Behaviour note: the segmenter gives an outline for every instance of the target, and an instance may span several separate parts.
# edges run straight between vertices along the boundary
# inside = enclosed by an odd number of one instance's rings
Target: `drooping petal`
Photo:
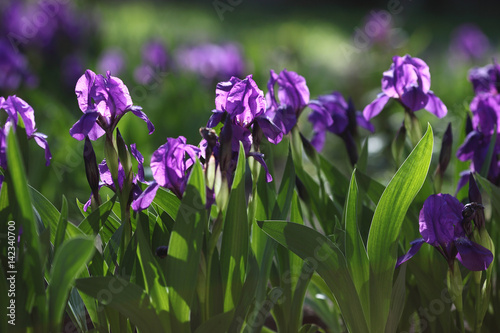
[[[439,118],[443,118],[447,113],[447,108],[443,102],[431,91],[427,92],[428,100],[426,107],[425,105],[425,109]]]
[[[268,109],[273,109],[278,107],[274,90],[275,83],[277,82],[278,78],[278,74],[276,74],[274,70],[271,69],[270,72],[270,79],[269,79],[267,84],[268,92],[265,97],[266,97],[266,101]]]
[[[358,125],[363,128],[373,133],[375,130],[374,126],[369,121],[365,119],[362,113],[358,111],[356,111],[356,120]]]
[[[142,111],[142,107],[138,106],[132,106],[130,109],[130,110],[133,114],[141,119],[147,123],[149,134],[151,134],[154,132],[155,128],[154,126],[149,119],[146,114]]]
[[[80,141],[83,140],[87,135],[91,140],[95,140],[101,136],[106,132],[98,126],[96,122],[100,114],[96,111],[90,111],[85,113],[84,113],[82,117],[74,124],[70,130],[70,135],[74,138]],[[93,135],[88,135],[93,130]],[[99,128],[95,128],[96,125]]]
[[[264,158],[264,155],[260,153],[256,152],[251,152],[246,155],[251,156],[256,160],[256,161],[260,163],[265,170],[266,174],[266,180],[267,182],[271,182],[273,179],[263,158]]]
[[[10,116],[18,113],[21,117],[24,123],[25,128],[27,136],[30,138],[36,129],[35,126],[34,111],[32,107],[28,103],[22,99],[16,96],[9,96],[3,104],[3,108],[6,109]],[[17,126],[17,117],[15,117],[15,123]]]
[[[138,211],[143,210],[148,208],[154,199],[157,191],[159,187],[159,183],[153,182],[134,200],[133,199],[131,206],[134,211]]]
[[[32,136],[35,140],[37,144],[45,150],[46,167],[50,164],[50,160],[52,159],[52,155],[49,148],[46,135],[41,133],[35,132]]]
[[[333,120],[331,114],[327,110],[324,105],[322,105],[320,101],[313,100],[308,106],[313,110],[308,116],[308,120],[310,121],[312,125],[314,130],[318,132],[321,131],[325,131],[329,127],[333,125]],[[346,123],[344,127],[348,125]]]
[[[458,251],[457,259],[468,269],[472,271],[479,271],[486,270],[489,266],[493,260],[493,255],[491,251],[480,245],[471,241],[465,237],[460,237],[455,240],[455,244]]]
[[[282,130],[278,125],[274,123],[274,117],[276,116],[275,112],[267,111],[264,115],[257,117],[256,120],[258,125],[262,130],[263,134],[268,140],[270,142],[274,144],[278,144],[283,138],[284,134]]]
[[[482,137],[483,139],[483,134],[477,131],[473,131],[468,134],[463,143],[458,149],[456,155],[458,159],[462,161],[466,161],[472,159],[476,150],[480,148]]]
[[[143,164],[144,162],[144,158],[142,154],[137,150],[136,145],[135,143],[130,145],[131,151],[132,156],[137,160],[138,164],[138,172],[136,176],[136,181],[145,182],[144,169]]]
[[[207,127],[212,128],[216,127],[222,120],[224,114],[226,114],[222,111],[214,110],[212,110],[212,114],[207,123]]]
[[[410,248],[406,254],[398,258],[396,265],[396,268],[413,257],[419,250],[421,247],[425,242],[423,238],[420,238],[410,242],[411,247]]]
[[[369,121],[372,118],[378,115],[382,110],[387,103],[389,99],[389,96],[385,95],[384,93],[380,93],[375,100],[364,108],[363,113],[364,118]]]

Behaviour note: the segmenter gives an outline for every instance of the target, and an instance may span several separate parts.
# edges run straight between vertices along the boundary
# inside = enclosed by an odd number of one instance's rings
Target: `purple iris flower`
[[[130,193],[129,203],[131,202],[133,210],[139,210],[135,208],[136,202],[143,192],[138,183],[141,182],[147,184],[144,177],[144,166],[143,168],[144,159],[143,155],[137,150],[135,143],[130,145],[131,154],[138,161],[138,172],[134,176],[132,182],[132,189]],[[113,180],[113,179],[110,171],[105,159],[98,166],[100,177],[99,189],[104,186],[105,186],[116,192],[116,185]],[[121,163],[119,161],[118,172],[118,187],[121,189],[126,178],[125,172]],[[84,210],[86,212],[91,203],[91,196],[84,206]],[[146,209],[149,205],[141,209]]]
[[[297,124],[298,118],[303,110],[309,104],[310,93],[304,78],[295,72],[284,70],[277,74],[272,69],[270,72],[270,78],[267,85],[268,89],[266,96],[267,108],[264,114],[257,119],[260,126],[264,134],[270,142],[277,144],[282,140],[283,136],[289,133],[293,127]],[[277,100],[275,90],[276,83],[278,87]]]
[[[356,111],[351,101],[347,103],[342,95],[338,92],[332,92],[331,94],[319,96],[316,100],[311,100],[308,106],[313,110],[309,115],[308,120],[312,123],[313,129],[313,137],[310,143],[320,152],[324,145],[327,131],[338,135],[343,138],[354,135],[356,131],[357,124],[366,129],[372,132],[374,131],[373,125],[365,119],[360,111]]]
[[[7,113],[7,119],[4,128],[0,128],[1,135],[0,136],[1,145],[0,152],[0,166],[5,169],[7,167],[6,154],[6,138],[10,129],[13,128],[14,130],[17,128],[19,116],[20,116],[23,122],[28,139],[34,139],[38,145],[45,150],[46,165],[48,166],[52,157],[48,144],[46,135],[40,132],[36,132],[36,128],[33,108],[24,100],[14,95],[15,96],[10,96],[6,99],[0,96],[0,109],[4,109]]]
[[[468,23],[460,26],[453,32],[452,41],[451,39],[450,49],[453,53],[458,55],[466,60],[480,59],[487,53],[490,46],[488,38],[476,25]]]
[[[233,76],[238,77],[244,73],[244,60],[239,45],[228,43],[220,45],[207,43],[197,45],[181,47],[176,52],[175,59],[179,68],[188,72],[196,73],[204,79],[209,82],[225,80]]]
[[[70,130],[70,134],[77,140],[82,140],[87,136],[92,140],[96,140],[104,134],[111,135],[122,116],[129,111],[146,122],[150,134],[154,132],[154,127],[140,106],[134,106],[128,89],[124,83],[118,78],[110,75],[108,70],[106,77],[96,74],[90,70],[88,70],[81,76],[76,85],[75,92],[77,96],[79,107],[84,114],[73,126]]]
[[[152,155],[150,165],[154,179],[147,188],[132,204],[133,210],[141,210],[147,208],[153,200],[155,196],[159,186],[166,188],[172,191],[178,198],[182,198],[190,173],[190,169],[196,161],[200,152],[199,148],[186,143],[186,138],[182,136],[175,138],[167,138],[167,142],[158,148]]]
[[[490,64],[483,67],[477,67],[473,68],[469,71],[468,78],[471,83],[472,83],[475,94],[483,93],[487,93],[498,94],[500,85],[500,66],[496,61],[492,64]]]
[[[472,130],[467,135],[464,142],[457,150],[457,158],[462,161],[471,160],[470,171],[480,172],[483,167],[496,126],[497,133],[500,126],[500,95],[494,95],[490,93],[479,93],[472,101],[470,105],[470,109],[473,115],[472,122]],[[494,149],[492,158],[487,177],[490,181],[496,184],[500,183],[500,167],[498,159],[498,155],[500,152],[500,141],[497,139]],[[460,182],[460,186],[466,183],[469,171],[463,174]]]
[[[429,68],[425,62],[418,58],[413,58],[409,55],[405,55],[404,57],[394,56],[390,69],[383,73],[382,84],[382,91],[373,102],[366,106],[363,112],[365,119],[369,120],[379,114],[390,98],[396,99],[409,111],[417,111],[425,108],[425,109],[439,118],[444,117],[447,113],[447,109],[443,102],[430,90],[430,75]]]
[[[447,260],[449,267],[453,267],[453,262],[456,257],[467,269],[474,271],[479,271],[487,269],[493,259],[493,254],[489,250],[478,244],[471,241],[467,238],[462,225],[462,211],[465,207],[456,198],[448,194],[435,194],[427,198],[419,215],[419,229],[422,237],[411,242],[411,247],[408,253],[398,259],[396,267],[407,261],[416,254],[424,242],[434,246],[444,257]]]
[[[230,161],[236,162],[239,149],[240,142],[242,142],[246,155],[254,157],[265,169],[268,183],[273,180],[263,159],[263,155],[257,152],[250,152],[251,147],[254,139],[252,133],[254,129],[253,125],[265,111],[266,104],[263,93],[252,78],[252,75],[248,75],[244,80],[232,76],[229,81],[217,83],[215,104],[216,108],[208,122],[207,127],[212,128],[221,122],[225,122],[220,134],[221,149],[218,158],[222,165],[222,170],[231,175],[232,173],[231,167],[236,165]],[[224,147],[231,147],[229,150]]]

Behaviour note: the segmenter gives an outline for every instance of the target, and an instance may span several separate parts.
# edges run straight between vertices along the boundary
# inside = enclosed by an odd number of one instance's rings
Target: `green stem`
[[[463,311],[458,311],[457,310],[459,319],[460,331],[461,333],[465,333],[464,322],[464,318]]]

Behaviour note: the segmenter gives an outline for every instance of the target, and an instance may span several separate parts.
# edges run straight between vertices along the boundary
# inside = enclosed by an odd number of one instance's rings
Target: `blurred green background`
[[[135,105],[140,105],[156,127],[153,135],[148,135],[146,125],[129,113],[118,124],[126,143],[136,143],[148,167],[151,154],[170,137],[186,136],[188,143],[196,145],[200,142],[199,128],[205,125],[214,106],[216,80],[200,79],[199,75],[181,71],[173,65],[168,67],[150,83],[138,83],[134,78],[134,71],[140,64],[143,45],[153,39],[163,43],[171,60],[175,58],[175,51],[187,44],[235,42],[239,45],[245,63],[243,76],[251,74],[265,94],[270,68],[278,72],[285,68],[305,76],[312,98],[338,90],[346,97],[351,97],[358,110],[362,110],[380,91],[382,72],[388,69],[394,55],[409,54],[423,59],[429,65],[432,78],[431,88],[449,108],[449,115],[441,121],[425,111],[416,112],[422,126],[431,121],[436,138],[435,151],[439,151],[440,139],[448,123],[452,123],[455,137],[453,155],[458,147],[468,104],[474,95],[466,72],[473,66],[485,66],[498,52],[497,19],[498,6],[491,3],[471,4],[465,1],[396,1],[361,2],[347,6],[341,2],[316,1],[308,3],[281,1],[225,1],[182,2],[144,1],[74,2],[75,10],[84,17],[90,27],[88,35],[72,49],[84,67],[98,72],[98,59],[109,48],[122,50],[125,67],[119,76],[129,88]],[[69,129],[81,116],[74,92],[74,84],[61,79],[62,62],[43,60],[35,53],[27,53],[31,70],[38,74],[39,82],[34,89],[22,84],[16,91],[1,91],[0,97],[15,93],[34,107],[38,131],[47,134],[53,157],[50,167],[44,167],[43,153],[34,143],[30,144],[29,182],[59,207],[63,193],[72,205],[71,216],[78,216],[75,200],[86,201],[90,193],[86,181],[82,154],[84,145],[69,136]],[[375,176],[381,179],[387,178],[396,168],[391,158],[389,146],[403,119],[403,113],[396,103],[391,102],[381,115],[373,120],[376,134],[360,131],[360,142],[369,136],[369,166]],[[482,55],[473,59],[459,56],[449,48],[456,28],[465,23],[474,23],[489,39],[489,47]],[[329,133],[323,154],[348,174],[350,167],[342,139]],[[382,25],[389,32],[379,40],[371,37],[367,17],[373,9],[387,18]],[[306,118],[310,109],[305,109],[298,125],[307,138],[311,138],[311,127]],[[287,150],[286,145],[280,145],[274,155],[278,166]],[[448,192],[456,187],[455,170],[449,172]],[[93,144],[100,162],[103,157],[101,139]]]

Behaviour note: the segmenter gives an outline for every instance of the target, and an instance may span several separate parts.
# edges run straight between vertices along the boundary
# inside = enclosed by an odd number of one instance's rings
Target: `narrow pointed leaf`
[[[70,290],[75,280],[80,274],[85,267],[86,263],[90,260],[94,251],[94,239],[79,237],[67,240],[61,245],[60,250],[55,255],[50,276],[50,280],[47,292],[49,296],[49,317],[54,329],[58,329],[63,318],[62,317],[67,301]]]
[[[345,257],[340,250],[327,237],[308,227],[295,223],[289,222],[267,221],[262,221],[258,223],[265,232],[278,242],[295,253],[303,259],[308,261],[318,273],[323,278],[335,297],[341,310],[343,317],[350,332],[369,332],[368,327],[363,315],[363,311],[355,286],[349,273]]]
[[[249,246],[249,226],[247,214],[247,207],[245,195],[245,182],[244,178],[245,170],[245,152],[241,142],[237,165],[231,190],[229,200],[227,211],[225,217],[221,248],[221,255],[220,260],[222,276],[224,287],[224,313],[234,308],[237,303],[240,296],[244,280]]]
[[[426,133],[396,173],[384,191],[376,208],[368,236],[367,249],[370,265],[370,288],[371,300],[370,313],[371,317],[370,326],[377,332],[383,332],[388,317],[393,274],[397,258],[397,243],[403,221],[410,204],[421,188],[426,178],[432,156],[433,142],[433,134],[429,124]]]

